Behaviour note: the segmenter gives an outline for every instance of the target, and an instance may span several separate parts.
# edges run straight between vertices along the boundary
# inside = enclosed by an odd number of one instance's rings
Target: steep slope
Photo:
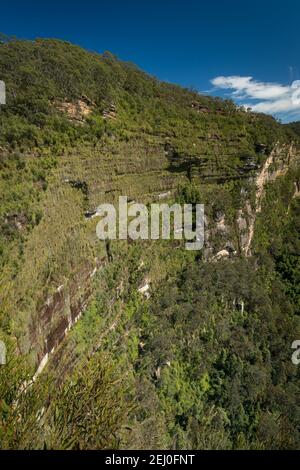
[[[283,126],[270,117],[246,112],[230,102],[204,96],[154,79],[130,64],[121,62],[109,53],[99,55],[62,41],[52,40],[21,41],[14,40],[0,44],[0,78],[6,82],[7,105],[0,107],[0,169],[1,173],[0,246],[1,279],[0,330],[16,369],[13,387],[16,394],[28,379],[22,360],[29,366],[28,376],[36,378],[43,370],[50,374],[54,387],[45,384],[44,373],[23,399],[25,408],[31,393],[36,404],[23,421],[33,420],[32,436],[20,431],[6,446],[74,446],[84,447],[111,446],[110,436],[119,431],[119,445],[144,447],[153,445],[164,447],[205,446],[204,441],[197,441],[203,425],[207,435],[214,430],[215,438],[206,445],[217,447],[217,421],[222,420],[221,447],[268,446],[268,438],[259,445],[255,427],[260,419],[267,419],[269,410],[276,421],[276,405],[266,406],[268,390],[274,386],[271,360],[265,371],[260,349],[271,356],[277,348],[264,341],[258,347],[253,339],[246,360],[247,366],[257,359],[254,375],[265,374],[264,385],[249,398],[241,399],[242,391],[238,391],[239,411],[225,401],[228,389],[217,395],[218,369],[223,369],[227,375],[229,366],[221,356],[227,348],[239,349],[226,335],[233,323],[245,338],[256,328],[264,327],[266,337],[276,335],[281,328],[262,321],[263,305],[271,318],[272,294],[268,286],[276,276],[287,276],[290,291],[295,290],[297,266],[292,269],[278,260],[290,253],[273,253],[271,228],[277,224],[273,219],[266,228],[263,221],[269,215],[264,203],[270,185],[283,181],[284,194],[275,191],[272,202],[288,212],[286,224],[278,225],[278,246],[289,236],[285,225],[297,219],[295,188],[299,187],[299,142],[294,126]],[[93,213],[101,202],[117,202],[119,194],[145,203],[161,199],[204,203],[206,207],[206,240],[203,253],[186,253],[181,242],[118,242],[108,245],[97,240]],[[92,384],[75,403],[92,402],[96,377],[101,390],[111,390],[111,371],[102,370],[99,378],[95,372],[98,355],[104,351],[116,374],[128,374],[131,389],[128,393],[123,383],[118,393],[142,404],[138,412],[127,415],[113,403],[117,418],[106,431],[107,439],[97,443],[94,426],[87,434],[94,439],[72,443],[64,419],[69,413],[67,399],[57,395],[56,383],[63,387],[75,374],[76,380]],[[208,353],[214,347],[205,336],[217,335],[215,328],[225,324],[215,361],[209,362]],[[296,333],[298,326],[295,318],[297,298],[289,301],[288,331]],[[188,380],[188,371],[203,354],[207,363]],[[52,420],[62,400],[65,408],[61,410],[63,431]],[[155,421],[151,405],[159,416],[153,436],[146,435],[148,424]],[[296,374],[288,367],[288,373],[284,372],[280,392],[291,377],[292,388]],[[266,290],[266,303],[254,297],[260,281]],[[192,335],[194,353],[189,357],[183,338]],[[196,294],[199,289],[215,306],[215,310],[206,302],[202,305]],[[46,409],[46,413],[34,435],[36,413]],[[295,447],[287,431],[280,447]],[[1,369],[8,390],[10,369]],[[131,433],[122,434],[121,425],[130,422]],[[266,414],[246,403],[257,400]],[[285,298],[284,279],[277,295]],[[153,289],[151,301],[140,295]],[[178,339],[178,349],[170,347],[174,338]],[[8,406],[16,399],[10,394],[6,399]],[[163,298],[173,290],[175,299]],[[257,259],[262,263],[256,279]],[[185,306],[179,315],[176,304]],[[247,275],[251,284],[246,295]],[[153,403],[147,403],[147,389]],[[192,324],[181,318],[186,314]],[[108,401],[110,393],[101,393]],[[241,289],[236,280],[241,275]],[[184,298],[191,289],[191,299]],[[212,314],[214,326],[208,322]],[[166,377],[161,383],[164,368]]]

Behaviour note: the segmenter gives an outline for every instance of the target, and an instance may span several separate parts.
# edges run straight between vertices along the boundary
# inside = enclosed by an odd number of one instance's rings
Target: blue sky
[[[300,0],[197,0],[125,0],[95,1],[87,0],[80,2],[65,0],[40,1],[35,0],[19,1],[11,0],[0,5],[0,31],[20,38],[53,37],[65,39],[95,51],[109,50],[124,60],[130,60],[158,78],[221,96],[232,97],[239,103],[248,105],[259,111],[269,112],[285,121],[300,119],[300,74],[300,47],[299,34]]]

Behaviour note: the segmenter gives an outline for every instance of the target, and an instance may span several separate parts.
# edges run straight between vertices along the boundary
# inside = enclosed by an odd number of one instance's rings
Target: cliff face
[[[60,285],[52,295],[48,296],[44,304],[41,308],[37,307],[35,317],[29,327],[29,346],[36,354],[36,366],[35,378],[42,372],[48,361],[50,355],[53,354],[65,338],[72,327],[80,318],[92,296],[92,282],[94,275],[107,263],[105,258],[101,260],[96,259],[94,265],[86,264],[79,267],[72,279],[66,280],[66,285]],[[28,351],[20,351],[24,354]]]
[[[120,194],[141,202],[175,198],[179,187],[190,184],[200,188],[200,196],[206,205],[206,244],[203,256],[208,260],[250,253],[256,215],[259,211],[265,183],[285,172],[296,150],[290,144],[290,132],[268,117],[249,114],[235,108],[232,103],[200,96],[174,86],[161,83],[110,56],[95,56],[71,45],[57,41],[38,41],[30,43],[14,41],[0,46],[0,74],[7,84],[7,106],[1,108],[2,143],[1,152],[2,175],[1,246],[3,273],[3,322],[9,317],[21,353],[30,354],[36,367],[60,342],[85,305],[91,293],[90,275],[96,267],[94,259],[107,259],[106,248],[95,240],[95,220],[90,216],[101,202],[116,202]],[[74,82],[68,73],[76,63],[79,78]]]
[[[34,428],[40,415],[36,442],[42,447],[58,411],[50,407],[66,405],[61,414],[69,417],[68,399],[58,396],[59,386],[73,374],[74,367],[91,374],[85,384],[103,383],[89,362],[104,350],[112,363],[117,364],[132,389],[125,399],[133,393],[140,411],[129,417],[131,432],[123,446],[152,446],[193,448],[201,435],[219,437],[223,447],[254,438],[246,433],[262,421],[261,434],[272,410],[262,414],[267,401],[265,390],[285,386],[292,372],[281,371],[281,363],[275,356],[277,345],[269,341],[283,316],[293,331],[285,312],[296,311],[297,300],[289,292],[295,290],[294,258],[285,264],[286,254],[281,246],[293,231],[287,224],[297,219],[296,199],[299,194],[299,140],[292,127],[283,126],[268,116],[245,112],[230,102],[204,96],[157,80],[108,54],[92,54],[65,42],[39,39],[31,42],[13,41],[0,45],[0,78],[6,81],[7,105],[0,108],[0,183],[1,199],[0,222],[0,338],[12,344],[8,353],[17,360],[25,358],[40,394],[48,372],[54,385],[36,410],[29,412]],[[117,241],[107,245],[96,238],[96,210],[100,203],[116,203],[122,194],[137,202],[148,203],[155,201],[201,203],[205,205],[205,245],[200,253],[188,253],[180,241]],[[290,282],[285,290],[270,292],[270,288],[281,275]],[[9,385],[13,375],[20,377],[12,388],[18,391],[24,380],[22,367],[5,379]],[[83,397],[88,402],[98,394],[96,385]],[[56,445],[60,445],[62,432],[58,425]],[[265,335],[255,337],[258,322]],[[239,392],[236,397],[229,386],[232,381]],[[273,426],[286,426],[275,416]],[[297,246],[296,235],[292,235],[292,252]],[[16,397],[7,396],[13,411]],[[270,378],[279,371],[275,386]],[[242,377],[249,385],[233,382]],[[271,204],[279,208],[273,218]],[[244,399],[245,387],[252,395]],[[272,240],[272,229],[280,234]],[[100,393],[105,397],[110,385]],[[25,429],[31,428],[24,416]],[[278,270],[275,275],[271,269],[274,264]],[[110,403],[100,404],[110,410]],[[232,430],[228,438],[228,421]],[[273,326],[273,310],[277,324]]]
[[[247,257],[251,256],[251,251],[254,234],[257,215],[261,213],[266,186],[270,183],[283,176],[292,168],[297,168],[299,161],[299,152],[294,144],[286,145],[281,145],[278,143],[274,143],[274,147],[259,168],[250,176],[248,181],[251,189],[246,189],[247,183],[241,188],[241,193],[243,197],[241,207],[236,210],[233,222],[228,215],[221,211],[210,219],[206,218],[205,254],[206,260],[216,260],[229,257],[242,255]],[[215,240],[219,238],[220,242],[217,247],[212,245],[211,240]],[[294,185],[297,189],[297,177],[295,177]]]
[[[246,193],[240,208],[236,209],[233,217],[225,211],[219,210],[213,216],[207,215],[205,219],[205,234],[204,257],[206,262],[217,262],[223,259],[230,259],[241,256],[251,257],[252,240],[254,236],[256,217],[261,211],[266,185],[287,173],[287,171],[298,163],[299,154],[294,144],[289,145],[282,145],[275,143],[274,147],[263,163],[246,182],[250,187],[254,196],[251,201],[249,188]],[[59,285],[54,292],[45,299],[40,299],[35,307],[35,314],[30,318],[26,349],[21,349],[20,353],[34,352],[36,376],[41,373],[48,361],[50,355],[55,352],[66,336],[71,328],[78,320],[93,297],[93,279],[97,272],[108,262],[107,254],[100,259],[96,257],[94,261],[89,262],[85,261],[76,266],[71,278],[65,277],[64,284]],[[164,198],[170,199],[176,192],[176,185],[165,184],[165,178],[156,182],[164,192],[157,195],[145,195],[146,199],[153,197],[152,202]],[[245,193],[244,185],[240,192]],[[144,195],[138,195],[140,199]],[[295,181],[295,186],[299,183]],[[141,176],[136,175],[137,179]],[[140,287],[139,291],[143,292]]]
[[[254,234],[256,215],[260,213],[262,208],[262,203],[264,195],[264,191],[267,184],[277,178],[286,174],[290,167],[297,165],[299,158],[297,148],[292,144],[288,146],[281,146],[276,143],[270,154],[265,161],[254,181],[255,193],[254,210],[252,209],[250,201],[246,201],[244,212],[242,209],[238,214],[237,223],[240,235],[240,245],[242,253],[249,257],[251,254],[251,247]],[[247,221],[245,227],[245,219]]]

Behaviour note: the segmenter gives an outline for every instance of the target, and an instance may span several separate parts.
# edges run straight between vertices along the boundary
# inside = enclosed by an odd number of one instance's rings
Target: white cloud
[[[277,115],[279,117],[284,114],[285,121],[290,117],[300,115],[300,80],[295,81],[290,85],[284,85],[276,83],[272,83],[256,81],[250,76],[219,76],[210,81],[217,89],[231,90],[230,94],[232,98],[247,107],[251,107],[253,111]]]

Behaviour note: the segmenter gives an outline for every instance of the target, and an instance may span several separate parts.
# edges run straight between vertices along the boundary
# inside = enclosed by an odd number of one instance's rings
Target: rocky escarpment
[[[93,293],[92,284],[95,275],[107,262],[106,258],[101,259],[95,259],[94,265],[86,263],[79,267],[71,280],[67,280],[66,285],[60,285],[52,295],[48,296],[43,305],[38,309],[33,322],[30,325],[30,331],[29,333],[31,349],[35,351],[35,378],[41,373],[46,365],[51,354],[53,354],[64,339],[73,325],[79,320],[86,307],[91,299]]]
[[[115,448],[113,444],[97,440],[108,431],[122,441],[126,428],[125,448],[194,448],[198,447],[251,448],[268,446],[263,437],[268,433],[271,447],[297,447],[290,441],[298,424],[285,418],[296,416],[297,371],[291,363],[289,347],[298,328],[298,267],[299,171],[293,170],[300,146],[292,126],[284,126],[269,116],[244,111],[231,102],[203,95],[157,80],[108,54],[93,54],[65,42],[52,40],[0,42],[0,75],[7,85],[7,103],[0,112],[0,340],[7,342],[8,367],[1,368],[0,439],[6,447],[69,448]],[[117,203],[122,194],[131,202],[200,203],[205,205],[205,248],[195,253],[184,249],[184,240],[120,240],[105,243],[96,238],[97,208],[102,203]],[[110,418],[124,399],[130,419],[116,421],[122,437],[110,428]],[[18,393],[32,380],[36,382],[27,395]],[[115,394],[119,383],[123,393]],[[282,435],[289,434],[283,444]]]
[[[239,255],[250,256],[255,227],[256,216],[261,211],[265,188],[267,184],[284,175],[297,158],[298,154],[297,149],[293,144],[289,146],[282,146],[277,143],[256,173],[250,180],[254,190],[254,198],[252,202],[246,197],[244,201],[244,206],[236,211],[235,221],[233,224],[227,223],[228,215],[221,211],[217,211],[214,218],[205,217],[205,237],[204,258],[208,261],[218,262],[222,259],[232,258]],[[34,326],[34,334],[44,338],[44,347],[38,351],[38,373],[42,370],[50,354],[55,351],[58,345],[62,342],[68,331],[80,317],[92,294],[91,280],[95,274],[106,262],[105,258],[97,261],[94,267],[88,265],[82,268],[75,277],[69,287],[60,286],[52,296],[47,299],[37,316],[37,322]],[[148,299],[149,295],[149,280],[147,277],[142,284],[138,287],[138,291]],[[168,191],[158,195],[157,200],[172,198],[172,193]],[[297,182],[295,182],[295,198],[299,192]],[[216,239],[220,240],[214,247],[211,242]],[[36,342],[33,334],[32,343]]]
[[[254,235],[256,218],[261,211],[266,185],[278,178],[285,175],[291,166],[292,166],[299,160],[299,152],[297,148],[294,144],[288,145],[281,145],[277,142],[272,150],[256,173],[249,178],[254,191],[254,196],[251,200],[247,195],[248,194],[242,187],[242,192],[246,195],[244,199],[242,207],[236,211],[234,227],[228,222],[226,214],[222,211],[216,214],[212,221],[206,218],[205,247],[205,259],[216,261],[224,258],[228,258],[240,254],[247,257],[251,255],[251,248]],[[212,240],[218,238],[220,239],[218,248],[213,247]],[[298,191],[298,182],[294,181],[296,198]]]
[[[112,255],[97,245],[95,231],[97,208],[102,202],[115,203],[121,194],[136,202],[173,201],[182,187],[189,186],[199,189],[200,202],[206,204],[206,242],[203,258],[216,261],[228,257],[250,254],[255,220],[263,197],[263,189],[267,181],[284,173],[284,165],[289,161],[287,145],[291,142],[290,132],[270,117],[248,113],[221,99],[206,97],[157,80],[109,55],[96,55],[61,41],[41,40],[27,42],[14,40],[0,46],[0,75],[7,83],[7,104],[0,111],[0,187],[1,197],[0,230],[1,291],[0,298],[0,331],[8,331],[16,340],[18,352],[29,357],[35,369],[46,362],[48,356],[61,342],[88,302],[92,293],[92,274],[98,267],[94,258],[112,260]],[[268,157],[275,141],[281,141],[272,157]]]
[[[266,184],[285,174],[297,155],[297,149],[292,145],[288,147],[276,144],[270,154],[266,158],[260,169],[249,180],[254,193],[254,201],[249,200],[247,192],[244,201],[244,206],[237,210],[234,219],[230,221],[229,215],[221,210],[217,210],[213,215],[205,215],[205,237],[204,260],[215,262],[240,255],[251,256],[251,244],[255,228],[256,215],[260,212]],[[30,330],[29,339],[30,351],[34,351],[36,376],[42,371],[51,355],[63,341],[71,327],[80,317],[91,298],[93,293],[92,282],[94,276],[99,269],[106,264],[108,257],[96,258],[94,263],[88,262],[79,265],[70,279],[58,286],[54,292],[43,301],[39,301],[33,320],[30,324]],[[169,190],[154,196],[153,200],[172,199],[174,194]],[[146,280],[137,290],[148,299],[149,293],[149,281]],[[88,223],[97,223],[89,220],[95,218],[97,214],[93,214],[89,217],[85,214]],[[74,185],[76,191],[78,185]]]
[[[255,204],[253,210],[249,201],[247,201],[245,208],[245,213],[241,212],[237,220],[238,228],[242,231],[244,227],[243,216],[246,216],[247,222],[247,237],[241,237],[241,249],[245,256],[251,256],[251,246],[254,234],[256,215],[261,212],[265,186],[269,182],[273,181],[277,178],[286,174],[290,166],[299,155],[294,145],[286,146],[281,146],[277,143],[265,162],[262,168],[256,177],[254,182],[255,186]]]

